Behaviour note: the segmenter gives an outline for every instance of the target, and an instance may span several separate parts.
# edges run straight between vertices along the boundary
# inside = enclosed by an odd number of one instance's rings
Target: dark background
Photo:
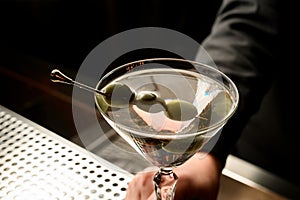
[[[206,4],[201,1],[194,1],[187,3],[180,1],[163,1],[155,0],[149,1],[93,0],[70,1],[66,0],[5,0],[0,2],[0,54],[1,104],[67,138],[77,134],[72,121],[71,100],[71,87],[51,84],[49,77],[51,69],[58,68],[74,78],[77,70],[89,52],[101,42],[117,33],[134,28],[149,26],[154,26],[168,28],[182,32],[200,42],[209,32],[218,8],[220,4],[220,0],[213,0]],[[127,58],[134,60],[143,56],[135,54],[139,57]]]
[[[155,26],[169,28],[182,32],[200,42],[209,32],[217,10],[219,6],[219,0],[213,0],[206,4],[201,1],[193,1],[186,3],[179,1],[163,1],[155,0],[149,1],[141,0],[126,1],[116,0],[85,0],[78,1],[56,0],[28,0],[10,1],[6,0],[0,2],[1,42],[2,49],[16,51],[42,59],[50,63],[62,65],[69,68],[77,69],[87,54],[97,45],[109,37],[119,32],[134,28],[146,26]]]

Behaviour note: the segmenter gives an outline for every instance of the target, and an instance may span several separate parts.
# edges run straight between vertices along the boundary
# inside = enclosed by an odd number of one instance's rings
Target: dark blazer
[[[300,166],[298,153],[300,149],[299,141],[300,137],[299,125],[299,102],[296,96],[299,90],[298,76],[295,70],[300,67],[297,60],[298,37],[294,29],[297,24],[292,22],[297,19],[297,12],[293,12],[293,5],[281,4],[276,0],[225,0],[220,9],[210,35],[203,42],[203,46],[213,59],[216,65],[236,82],[240,95],[240,102],[238,110],[225,126],[219,140],[212,152],[225,162],[226,156],[230,153],[234,154],[282,177],[300,186]]]

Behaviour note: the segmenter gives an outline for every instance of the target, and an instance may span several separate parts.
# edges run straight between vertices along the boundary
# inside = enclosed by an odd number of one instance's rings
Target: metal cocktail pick
[[[76,86],[82,89],[84,89],[91,92],[95,92],[102,95],[107,96],[106,94],[96,89],[86,85],[73,80],[61,72],[57,69],[53,69],[50,75],[50,77],[51,81],[56,82],[63,83]]]

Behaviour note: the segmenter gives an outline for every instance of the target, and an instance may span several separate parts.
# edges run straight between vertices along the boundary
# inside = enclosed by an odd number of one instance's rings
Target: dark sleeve
[[[240,100],[237,111],[225,126],[219,139],[211,152],[222,160],[224,165],[228,155],[232,150],[248,120],[259,108],[262,98],[271,85],[273,71],[275,70],[278,47],[276,43],[278,36],[278,22],[279,18],[277,4],[276,0],[224,0],[221,6],[210,34],[202,43],[203,47],[211,57],[217,67],[231,78],[236,84],[239,90]]]

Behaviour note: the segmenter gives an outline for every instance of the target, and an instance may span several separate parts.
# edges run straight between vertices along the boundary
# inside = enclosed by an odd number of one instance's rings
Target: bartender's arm
[[[205,158],[199,159],[197,154],[184,164],[176,168],[175,171],[179,178],[176,189],[175,200],[186,199],[192,200],[196,199],[215,200],[217,197],[221,174],[227,158],[238,139],[241,133],[243,128],[249,119],[258,109],[261,101],[265,93],[270,87],[272,74],[270,68],[275,59],[277,51],[276,46],[276,39],[278,32],[278,13],[276,0],[224,0],[220,8],[210,35],[203,42],[203,46],[220,70],[226,74],[234,81],[238,88],[240,95],[240,101],[238,109],[234,116],[230,119],[223,129],[220,137],[212,150],[207,154]],[[129,183],[126,200],[143,200],[150,199],[155,200],[153,181],[154,171],[137,174],[130,184]],[[201,56],[195,59],[201,63]]]

